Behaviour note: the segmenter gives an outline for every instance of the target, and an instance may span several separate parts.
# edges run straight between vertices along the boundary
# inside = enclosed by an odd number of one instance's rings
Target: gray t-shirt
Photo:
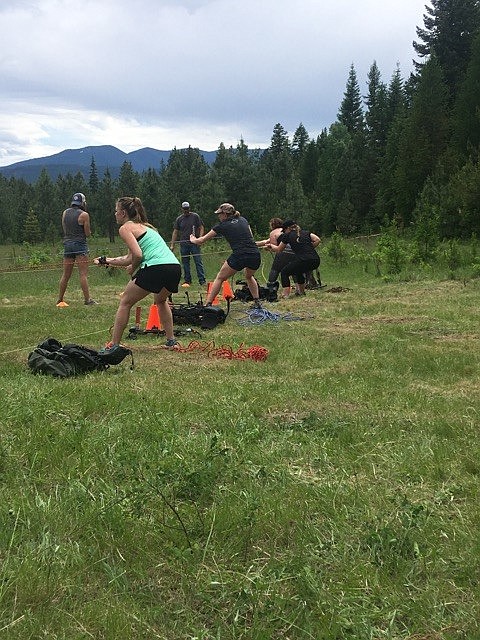
[[[180,242],[189,242],[190,236],[193,232],[196,237],[200,236],[200,227],[203,226],[203,222],[199,215],[195,212],[191,212],[187,215],[183,213],[176,218],[173,228],[179,232],[179,238]]]

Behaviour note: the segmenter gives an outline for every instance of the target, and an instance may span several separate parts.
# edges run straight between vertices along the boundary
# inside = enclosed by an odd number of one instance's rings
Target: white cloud
[[[127,151],[146,146],[165,149],[191,145],[215,150],[220,142],[235,145],[242,136],[250,147],[268,145],[273,127],[279,121],[291,132],[302,122],[312,136],[334,121],[344,92],[350,64],[354,63],[363,94],[366,90],[366,74],[374,59],[388,82],[398,62],[404,77],[410,72],[416,26],[422,24],[425,0],[339,0],[327,3],[320,0],[128,0],[39,0],[7,2],[1,4],[2,38],[0,45],[0,161],[3,165],[77,146],[111,144]]]

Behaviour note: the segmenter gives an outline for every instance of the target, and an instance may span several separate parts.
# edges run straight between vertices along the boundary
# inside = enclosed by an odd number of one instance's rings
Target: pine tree
[[[99,186],[99,180],[95,160],[93,155],[92,157],[90,166],[89,183],[89,190],[91,194],[95,194],[98,190]]]
[[[57,219],[63,209],[63,203],[59,202],[57,193],[53,183],[46,169],[43,168],[34,186],[34,208],[40,227],[40,232],[42,236],[51,221]]]
[[[387,97],[388,121],[388,126],[390,128],[398,114],[406,109],[406,99],[404,83],[402,79],[399,66],[398,65],[391,78],[388,88]]]
[[[404,85],[398,65],[391,78],[387,91],[387,134],[383,152],[378,170],[375,194],[375,203],[369,215],[369,222],[372,229],[378,229],[382,225],[393,220],[396,208],[394,180],[399,151],[399,142],[403,135],[407,102]]]
[[[170,232],[171,228],[170,220],[167,221],[161,207],[160,190],[160,181],[158,173],[152,167],[143,172],[140,178],[138,189],[138,193],[144,205],[150,223],[157,227],[163,233]]]
[[[464,156],[468,154],[473,155],[479,153],[480,143],[480,32],[474,42],[472,49],[472,56],[467,69],[464,80],[460,88],[457,100],[454,108],[453,121],[453,130],[452,137],[457,150]]]
[[[306,129],[302,123],[300,123],[295,132],[293,136],[292,143],[292,152],[296,166],[300,163],[309,142],[309,137],[308,133]]]
[[[370,68],[368,75],[368,93],[365,97],[366,111],[365,115],[366,133],[366,138],[367,144],[377,158],[382,152],[385,146],[388,129],[389,114],[388,107],[388,95],[386,86],[381,80],[380,72],[375,60]]]
[[[274,127],[270,145],[268,149],[263,153],[260,161],[263,202],[261,204],[262,209],[266,211],[267,220],[271,215],[272,210],[280,213],[285,206],[286,196],[286,186],[289,179],[291,178],[293,170],[293,163],[291,151],[291,147],[287,132],[281,124],[277,123]]]
[[[374,213],[374,204],[378,187],[380,170],[384,156],[389,125],[389,115],[388,94],[386,86],[382,81],[376,62],[371,65],[368,75],[368,93],[365,97],[366,110],[365,117],[365,139],[366,143],[363,158],[363,177],[362,181],[364,198],[365,225],[369,231],[378,229],[379,222]]]
[[[100,183],[96,198],[97,206],[96,227],[100,229],[102,235],[108,235],[110,243],[114,243],[115,239],[116,226],[115,215],[115,204],[116,196],[115,191],[115,186],[108,168],[107,168]]]
[[[32,244],[39,243],[42,237],[39,221],[33,209],[34,208],[30,208],[26,217],[24,224],[23,234],[24,240]]]
[[[422,70],[418,87],[411,110],[408,115],[403,136],[400,142],[398,161],[395,174],[396,202],[397,211],[403,224],[409,224],[416,201],[425,181],[435,170],[437,163],[447,144],[449,129],[447,102],[448,98],[448,91],[443,79],[442,70],[435,57],[431,57]]]
[[[425,6],[427,12],[424,16],[424,28],[417,27],[416,31],[420,42],[413,42],[414,49],[420,58],[428,60],[431,56],[435,55],[441,67],[452,99],[456,97],[458,87],[463,79],[470,57],[473,40],[480,27],[480,4],[478,0],[431,0],[432,7]],[[414,62],[418,72],[426,62]]]
[[[297,169],[305,195],[310,198],[314,196],[318,175],[319,147],[316,141],[311,140],[307,145],[304,152]]]
[[[347,129],[351,134],[355,134],[363,129],[363,113],[361,96],[354,65],[352,64],[350,69],[345,92],[337,117],[339,122],[347,127]]]
[[[131,196],[135,196],[137,193],[139,181],[139,175],[133,168],[131,162],[125,160],[122,164],[117,182],[117,193],[118,197]]]

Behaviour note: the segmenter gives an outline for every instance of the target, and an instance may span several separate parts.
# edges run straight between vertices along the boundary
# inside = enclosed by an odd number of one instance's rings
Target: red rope
[[[186,347],[176,346],[175,351],[186,352],[202,351],[209,357],[213,357],[242,360],[251,359],[255,361],[265,361],[269,353],[268,349],[259,345],[254,345],[245,349],[242,343],[236,352],[232,347],[228,345],[215,346],[214,342],[202,343],[193,339]]]

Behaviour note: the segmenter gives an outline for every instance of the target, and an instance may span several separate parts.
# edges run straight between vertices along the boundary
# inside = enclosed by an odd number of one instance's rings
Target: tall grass
[[[125,278],[124,272],[90,269],[91,293],[101,304],[85,308],[75,273],[67,291],[68,309],[55,309],[60,267],[0,273],[0,384],[2,403],[0,434],[0,638],[201,639],[378,639],[443,640],[480,638],[479,448],[480,370],[478,315],[480,288],[478,280],[449,280],[433,275],[386,282],[352,261],[340,265],[324,254],[321,275],[326,287],[301,298],[266,305],[285,317],[276,323],[242,325],[246,307],[235,301],[226,323],[198,339],[232,347],[262,345],[270,351],[266,362],[216,358],[199,351],[167,353],[156,336],[142,336],[131,342],[137,367],[131,372],[127,361],[107,371],[64,380],[32,375],[25,364],[29,350],[47,336],[97,347],[106,341]],[[204,253],[210,280],[223,257],[212,250]],[[144,324],[151,300],[141,305]],[[200,288],[192,286],[190,295],[195,302]],[[266,274],[271,257],[264,256]],[[191,338],[179,338],[185,347]]]

